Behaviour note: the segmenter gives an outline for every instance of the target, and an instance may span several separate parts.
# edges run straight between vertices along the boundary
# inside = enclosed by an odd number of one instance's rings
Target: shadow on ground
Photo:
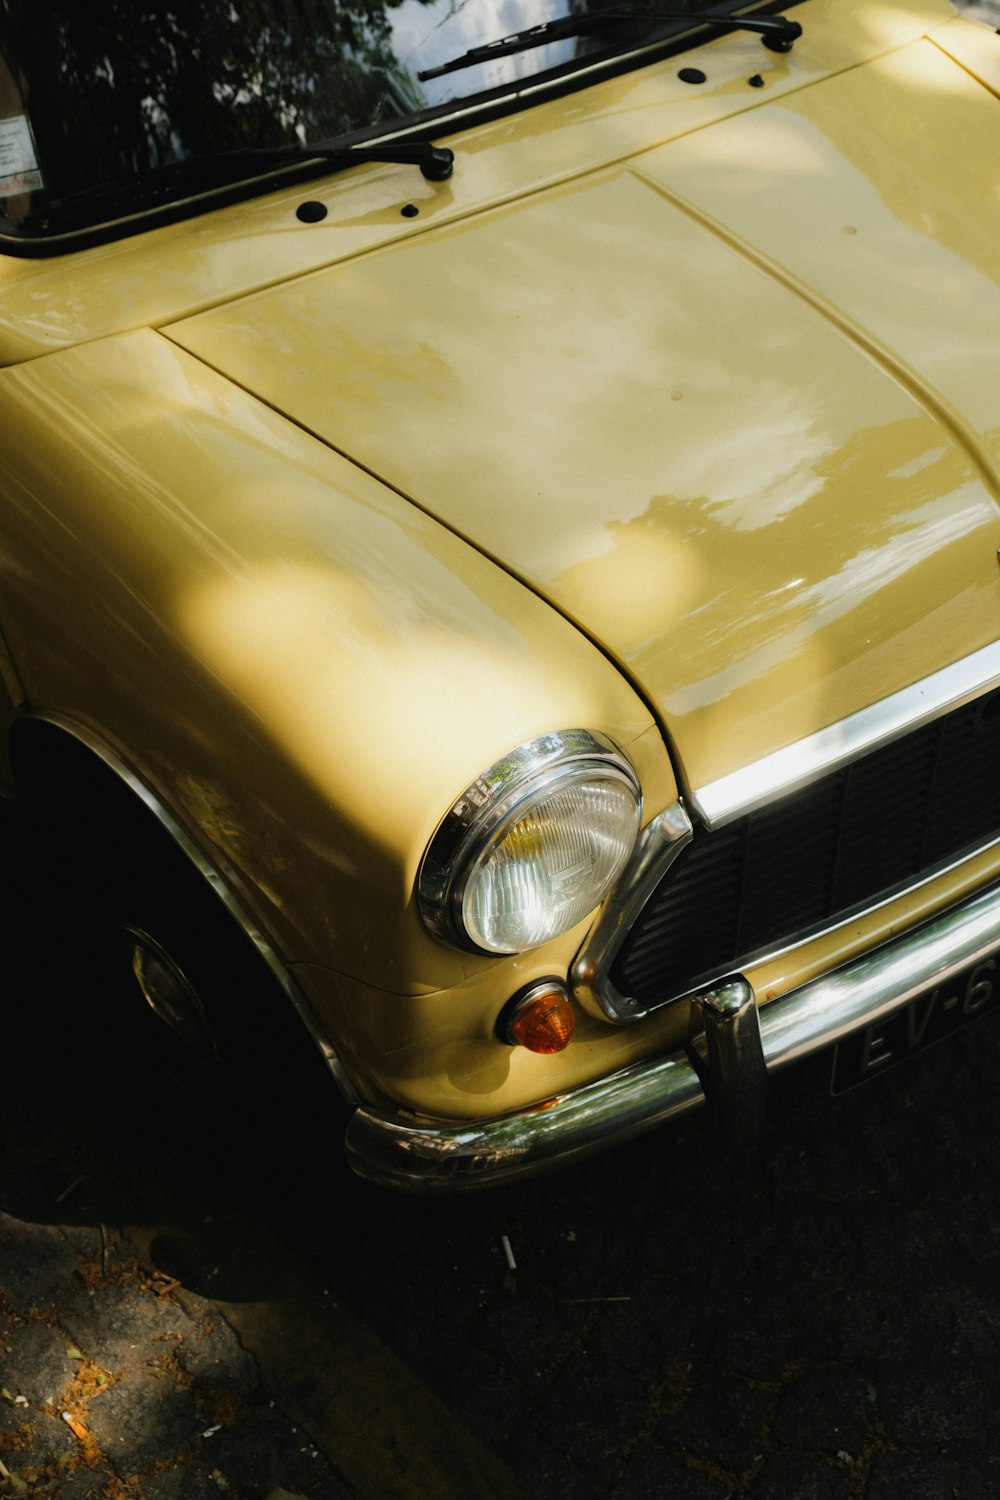
[[[831,1101],[825,1059],[778,1083],[766,1147],[750,1160],[726,1155],[699,1121],[533,1184],[459,1201],[395,1198],[346,1174],[335,1121],[322,1101],[278,1092],[276,1102],[219,1097],[208,1111],[175,1095],[117,1053],[90,976],[55,994],[41,979],[50,942],[37,912],[18,911],[16,887],[8,905],[8,977],[4,992],[0,1279],[0,1460],[41,1494],[198,1500],[202,1494],[445,1497],[477,1493],[467,1475],[499,1458],[484,1491],[569,1500],[853,1500],[984,1500],[1000,1491],[993,1413],[1000,1395],[1000,1219],[997,1182],[1000,1032],[993,1016],[864,1089]],[[274,1306],[282,1310],[250,1356],[239,1319]],[[308,1323],[333,1330],[323,1344],[308,1339]]]

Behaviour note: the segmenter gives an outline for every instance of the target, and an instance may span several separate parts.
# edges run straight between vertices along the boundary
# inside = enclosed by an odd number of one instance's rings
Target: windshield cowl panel
[[[579,70],[616,59],[637,67],[655,39],[667,37],[671,50],[692,45],[720,28],[699,23],[699,11],[728,16],[737,0],[679,0],[672,7],[641,0],[626,12],[600,0],[354,0],[262,0],[248,11],[221,0],[178,0],[174,5],[136,8],[125,0],[109,0],[96,14],[67,0],[2,0],[0,7],[0,210],[11,233],[29,241],[116,223],[144,210],[162,217],[194,198],[184,167],[194,163],[196,180],[216,157],[222,164],[210,190],[232,197],[240,181],[250,194],[268,189],[260,170],[226,175],[240,153],[306,149],[407,134],[429,121],[444,130],[453,108],[515,100],[525,84],[549,79],[557,86]],[[555,28],[543,45],[512,46],[510,33]],[[487,47],[488,59],[454,70],[454,56]],[[795,23],[769,18],[762,25],[792,31]],[[124,189],[130,207],[124,215],[119,200]]]
[[[626,72],[585,90],[448,136],[455,153],[455,172],[446,182],[429,182],[412,166],[376,164],[298,184],[288,181],[263,195],[140,234],[76,251],[74,241],[50,245],[51,257],[44,260],[6,256],[0,262],[0,365],[14,363],[139,326],[159,326],[211,306],[365,252],[629,158],[853,66],[885,51],[887,34],[837,22],[823,0],[808,0],[795,11],[808,33],[788,58],[765,52],[756,38],[733,32],[698,50],[710,78],[697,89],[679,80],[677,63]],[[945,0],[927,0],[921,11],[895,11],[891,44],[902,45],[953,15]],[[323,218],[307,223],[297,215],[305,203],[320,204]],[[767,87],[750,89],[746,79],[759,70]],[[850,14],[852,0],[844,0],[838,11]]]

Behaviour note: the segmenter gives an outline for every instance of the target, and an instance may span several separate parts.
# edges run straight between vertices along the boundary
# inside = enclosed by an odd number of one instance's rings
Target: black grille
[[[652,1005],[726,972],[748,957],[819,929],[907,884],[946,861],[1000,836],[1000,693],[999,689],[872,753],[802,790],[712,833],[699,828],[641,913],[614,964],[611,977],[620,993]]]

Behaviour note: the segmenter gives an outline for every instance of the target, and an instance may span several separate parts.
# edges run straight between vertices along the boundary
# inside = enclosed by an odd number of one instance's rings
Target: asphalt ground
[[[222,1494],[253,1500],[517,1499],[822,1500],[985,1500],[1000,1493],[1000,1187],[1000,1017],[993,1015],[850,1094],[830,1099],[826,1058],[776,1081],[767,1139],[752,1157],[728,1154],[702,1116],[546,1180],[471,1198],[427,1201],[392,1195],[351,1177],[341,1162],[339,1114],[331,1098],[274,1083],[273,1097],[219,1095],[205,1108],[119,1049],[102,990],[18,881],[16,859],[7,873],[0,1049],[0,1495],[50,1495],[69,1500],[191,1500]]]

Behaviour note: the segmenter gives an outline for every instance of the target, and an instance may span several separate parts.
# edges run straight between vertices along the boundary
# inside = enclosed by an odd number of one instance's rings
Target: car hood
[[[994,190],[1000,126],[996,100],[938,46],[927,40],[571,182],[501,206],[173,325],[168,335],[465,536],[581,626],[636,682],[670,733],[683,782],[695,790],[893,693],[995,640],[999,623],[997,462],[1000,457],[1000,198]]]

